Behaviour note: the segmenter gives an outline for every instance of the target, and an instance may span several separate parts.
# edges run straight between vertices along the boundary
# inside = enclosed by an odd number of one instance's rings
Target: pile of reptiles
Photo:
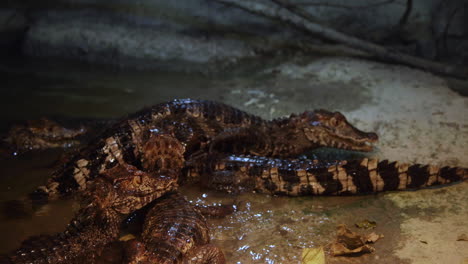
[[[192,207],[176,190],[179,185],[197,183],[209,188],[230,192],[255,191],[261,193],[295,196],[310,195],[336,195],[363,194],[394,190],[412,189],[466,180],[468,176],[468,169],[416,164],[412,165],[366,158],[353,161],[317,161],[297,158],[303,153],[319,147],[328,147],[360,151],[372,151],[372,144],[378,140],[377,134],[363,132],[352,126],[341,113],[322,110],[309,111],[296,115],[268,121],[221,103],[200,100],[180,99],[146,108],[115,123],[83,147],[56,170],[45,186],[41,186],[30,196],[34,199],[50,200],[78,193],[84,205],[64,232],[51,236],[33,237],[23,242],[19,249],[4,257],[0,263],[84,263],[93,263],[107,246],[118,238],[120,224],[127,215],[143,208],[149,208],[140,240],[128,241],[120,263],[224,263],[224,257],[219,249],[209,243],[208,230],[205,219],[198,209]]]

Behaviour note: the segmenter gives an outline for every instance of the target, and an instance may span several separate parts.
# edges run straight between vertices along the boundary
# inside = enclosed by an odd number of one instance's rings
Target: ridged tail
[[[236,189],[252,189],[261,193],[283,194],[292,196],[315,195],[341,195],[374,193],[385,191],[415,189],[458,182],[468,179],[468,169],[455,167],[440,167],[433,165],[410,164],[365,158],[361,160],[348,161],[321,162],[314,160],[292,160],[272,159],[260,157],[242,156],[225,156],[212,159],[208,161],[206,167],[202,168],[202,182],[212,188],[230,191]]]

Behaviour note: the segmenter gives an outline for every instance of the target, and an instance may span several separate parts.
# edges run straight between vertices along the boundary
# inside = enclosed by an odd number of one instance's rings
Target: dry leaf
[[[364,245],[364,241],[361,236],[356,233],[355,233],[350,230],[344,225],[340,225],[338,226],[337,235],[337,242],[343,244],[346,248],[353,249],[358,248]]]
[[[360,253],[370,253],[374,251],[374,248],[365,243],[372,243],[383,237],[383,236],[372,233],[366,236],[362,236],[350,230],[344,225],[339,225],[337,229],[337,237],[336,242],[332,243],[330,248],[333,255],[337,256],[342,255],[350,255]]]
[[[370,253],[374,251],[375,249],[372,247],[368,245],[364,245],[360,247],[352,249],[348,248],[344,245],[340,243],[334,242],[336,243],[332,243],[331,248],[330,248],[332,253],[334,256],[349,255],[360,253]]]
[[[373,232],[372,233],[367,235],[366,238],[366,243],[374,243],[379,239],[383,237],[383,235],[379,235]]]
[[[324,252],[323,247],[318,247],[320,248],[307,248],[303,249],[302,254],[302,264],[325,264],[325,256]]]
[[[366,219],[360,222],[356,223],[355,222],[355,226],[362,229],[372,229],[376,227],[377,223],[375,221],[371,221]]]

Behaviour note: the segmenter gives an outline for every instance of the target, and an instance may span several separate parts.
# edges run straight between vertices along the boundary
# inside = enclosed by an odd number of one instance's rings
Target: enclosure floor
[[[412,69],[347,58],[285,59],[281,62],[248,65],[234,72],[210,76],[184,73],[119,71],[78,65],[39,61],[17,64],[0,65],[0,75],[8,81],[1,86],[0,111],[1,129],[5,130],[11,123],[46,116],[101,118],[117,117],[138,110],[144,106],[178,98],[196,98],[222,101],[266,118],[273,118],[308,109],[322,108],[342,112],[351,122],[364,131],[374,131],[380,136],[375,151],[367,155],[397,161],[468,167],[468,99],[450,90],[444,80],[427,73]],[[344,224],[361,233],[372,232],[354,229],[354,224],[365,219],[376,221],[378,226],[372,231],[385,236],[375,244],[376,252],[352,258],[327,256],[327,263],[466,263],[468,256],[468,241],[456,241],[461,234],[468,235],[468,182],[441,188],[350,197],[277,197],[248,193],[236,197],[191,187],[183,188],[184,193],[192,200],[207,203],[227,203],[235,200],[241,204],[239,211],[223,220],[210,220],[213,242],[222,247],[230,263],[300,263],[303,248],[324,246],[333,241],[337,224]],[[61,231],[77,209],[74,201],[60,201],[31,212],[21,209],[23,197],[45,179],[51,170],[49,166],[58,154],[52,152],[39,155],[32,153],[7,161],[0,161],[0,201],[4,204],[0,222],[0,253],[12,250],[26,237],[43,232],[49,233]],[[340,158],[359,157],[363,154],[340,151],[324,154],[319,151],[316,155],[335,155]]]

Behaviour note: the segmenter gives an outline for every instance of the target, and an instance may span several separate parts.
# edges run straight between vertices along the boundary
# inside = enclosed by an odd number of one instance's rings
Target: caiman
[[[102,250],[110,243],[118,238],[122,222],[128,214],[142,208],[161,196],[176,189],[176,178],[165,175],[151,175],[128,165],[126,166],[117,166],[107,171],[89,184],[87,190],[80,193],[80,201],[83,205],[67,227],[65,231],[54,235],[43,235],[32,237],[23,242],[19,249],[0,259],[0,263],[30,264],[57,263],[63,264],[67,263],[93,263],[99,256]]]
[[[125,263],[134,264],[149,264],[153,263],[166,264],[178,263],[197,264],[224,264],[225,260],[224,255],[220,249],[209,243],[210,239],[208,226],[204,216],[179,193],[170,193],[158,199],[146,215],[141,238],[141,242],[136,240],[127,241],[124,247],[126,252]]]
[[[113,212],[124,215],[136,210],[187,182],[199,182],[207,187],[230,192],[248,191],[295,196],[304,195],[343,195],[418,188],[464,180],[468,178],[468,171],[464,169],[415,164],[411,165],[366,158],[356,161],[333,161],[329,162],[294,158],[309,150],[323,146],[362,151],[372,151],[371,143],[377,140],[376,134],[363,132],[354,127],[339,113],[322,110],[308,111],[298,115],[267,121],[223,104],[207,101],[184,99],[160,104],[144,109],[117,122],[79,151],[56,171],[46,185],[40,188],[34,195],[49,198],[64,196],[78,191],[100,202],[102,194],[112,191],[94,186],[109,186],[109,180],[113,178],[110,187],[126,190],[96,211]],[[76,253],[58,251],[56,259],[44,261],[44,256],[35,259],[33,254],[22,251],[28,261],[19,263],[61,263],[62,259],[89,254],[90,247],[75,245]],[[154,243],[166,243],[168,238],[155,235],[166,227],[159,229],[149,219],[144,230],[149,230],[144,247],[153,252],[159,246],[150,246]],[[91,234],[85,231],[65,239],[64,244],[79,244],[83,241],[93,241]],[[97,235],[103,226],[91,227],[96,236],[97,244],[101,245],[115,238],[115,232],[102,239]],[[120,187],[121,183],[130,182],[138,187]],[[9,260],[21,259],[16,253]],[[187,248],[190,244],[182,244],[179,248]],[[94,214],[83,211],[84,217]],[[196,235],[181,232],[191,238]],[[181,255],[188,253],[179,249]]]
[[[152,155],[144,150],[153,137],[172,137],[183,146],[183,159],[190,160],[201,153],[221,151],[238,154],[249,154],[270,157],[288,157],[300,155],[309,150],[323,146],[362,151],[372,151],[371,143],[377,140],[377,134],[363,132],[349,124],[342,114],[329,112],[324,110],[308,111],[298,115],[267,121],[224,104],[208,101],[184,99],[156,105],[142,110],[119,121],[82,149],[56,171],[46,185],[38,189],[34,196],[51,198],[70,194],[77,190],[84,190],[88,182],[107,169],[117,165],[131,164],[142,170],[153,170],[159,168],[149,168],[146,160]],[[152,140],[161,149],[167,148],[165,140]],[[174,158],[171,162],[179,163],[181,158]],[[183,182],[186,177],[180,177],[179,181]]]
[[[67,128],[56,122],[45,118],[37,120],[30,120],[23,124],[18,124],[11,127],[6,136],[2,139],[2,143],[8,147],[12,153],[16,154],[28,151],[29,150],[36,150],[60,147],[61,148],[74,146],[80,143],[78,139],[81,135],[88,133],[86,126],[81,126],[77,128]]]

